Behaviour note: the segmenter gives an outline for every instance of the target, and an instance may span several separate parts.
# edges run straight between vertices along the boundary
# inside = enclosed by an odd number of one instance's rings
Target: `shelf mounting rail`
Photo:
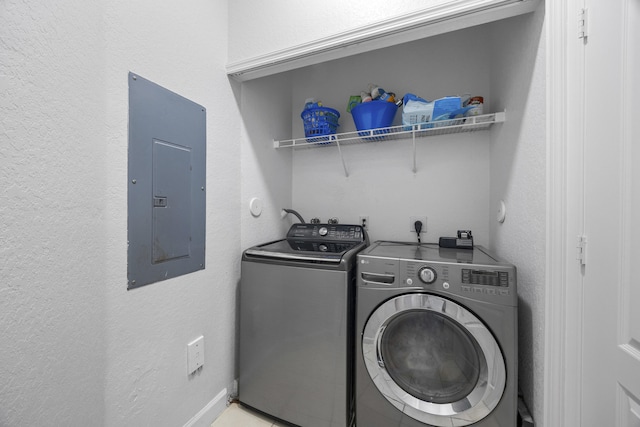
[[[413,172],[417,173],[416,148],[416,139],[420,138],[486,130],[496,123],[506,122],[506,111],[483,115],[474,116],[410,125],[406,125],[343,133],[305,138],[300,138],[285,140],[273,140],[275,149],[290,148],[296,149],[303,148],[320,148],[332,146],[337,146],[346,177],[349,175],[341,146],[362,143],[380,142],[411,138],[413,146]]]

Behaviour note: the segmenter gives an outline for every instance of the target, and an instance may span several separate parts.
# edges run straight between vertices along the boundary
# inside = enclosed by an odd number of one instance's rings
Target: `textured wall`
[[[226,2],[198,0],[189,3],[115,0],[106,5],[105,26],[107,69],[107,124],[108,132],[106,164],[108,191],[106,197],[108,204],[105,225],[107,232],[105,265],[107,357],[105,398],[106,406],[105,423],[112,426],[182,425],[209,404],[216,407],[202,418],[202,422],[224,406],[212,401],[233,379],[236,286],[239,277],[240,227],[238,213],[240,171],[239,120],[231,89],[225,73],[227,26]],[[127,122],[128,110],[127,74],[130,70],[207,108],[207,193],[206,270],[130,291],[126,291],[126,254]],[[203,371],[187,377],[186,344],[204,334],[205,357]]]
[[[104,45],[102,19],[103,10],[99,4],[74,0],[64,0],[39,4],[8,0],[0,3],[0,395],[0,426],[68,425],[75,426],[99,425],[104,417],[104,371],[107,364],[105,333],[105,278],[107,184],[104,159],[106,154]]]
[[[238,217],[240,186],[239,116],[225,71],[227,32],[227,3],[197,0],[186,5],[178,2],[116,1],[102,3],[62,0],[36,5],[10,0],[0,3],[0,179],[0,272],[0,425],[141,426],[207,425],[225,405],[225,390],[234,379],[235,295],[239,276],[240,222]],[[207,107],[207,207],[206,270],[127,292],[127,142],[128,99],[127,74],[130,70]],[[201,334],[206,338],[204,368],[194,376],[187,377],[186,344]]]
[[[507,121],[502,127],[493,129],[491,152],[491,246],[501,256],[518,267],[519,321],[519,381],[527,403],[538,426],[543,422],[544,356],[545,271],[546,195],[546,108],[544,8],[543,4],[534,14],[513,18],[495,26],[491,43],[494,48],[491,60],[494,66],[491,76],[493,92],[496,96],[494,100],[499,108],[507,108]],[[495,220],[499,200],[505,200],[507,216],[504,224],[498,224]]]

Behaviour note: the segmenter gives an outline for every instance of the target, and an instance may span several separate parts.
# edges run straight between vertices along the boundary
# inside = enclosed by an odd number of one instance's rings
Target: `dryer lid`
[[[415,260],[432,262],[455,263],[467,263],[477,265],[495,266],[508,264],[492,256],[481,246],[477,245],[472,249],[441,248],[438,244],[430,243],[396,242],[392,241],[376,241],[366,250],[359,255],[366,256],[410,260]]]

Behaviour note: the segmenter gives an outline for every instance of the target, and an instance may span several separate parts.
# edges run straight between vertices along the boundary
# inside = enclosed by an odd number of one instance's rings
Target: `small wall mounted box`
[[[439,237],[439,246],[443,248],[470,249],[473,249],[473,238],[472,234],[470,230],[458,230],[457,237]]]

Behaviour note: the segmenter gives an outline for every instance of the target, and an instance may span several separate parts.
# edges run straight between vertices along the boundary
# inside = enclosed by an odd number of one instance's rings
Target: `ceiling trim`
[[[228,75],[239,81],[245,81],[349,56],[424,38],[530,12],[535,9],[540,0],[454,0],[447,3],[407,14],[337,34],[332,36],[228,64],[226,70]]]

